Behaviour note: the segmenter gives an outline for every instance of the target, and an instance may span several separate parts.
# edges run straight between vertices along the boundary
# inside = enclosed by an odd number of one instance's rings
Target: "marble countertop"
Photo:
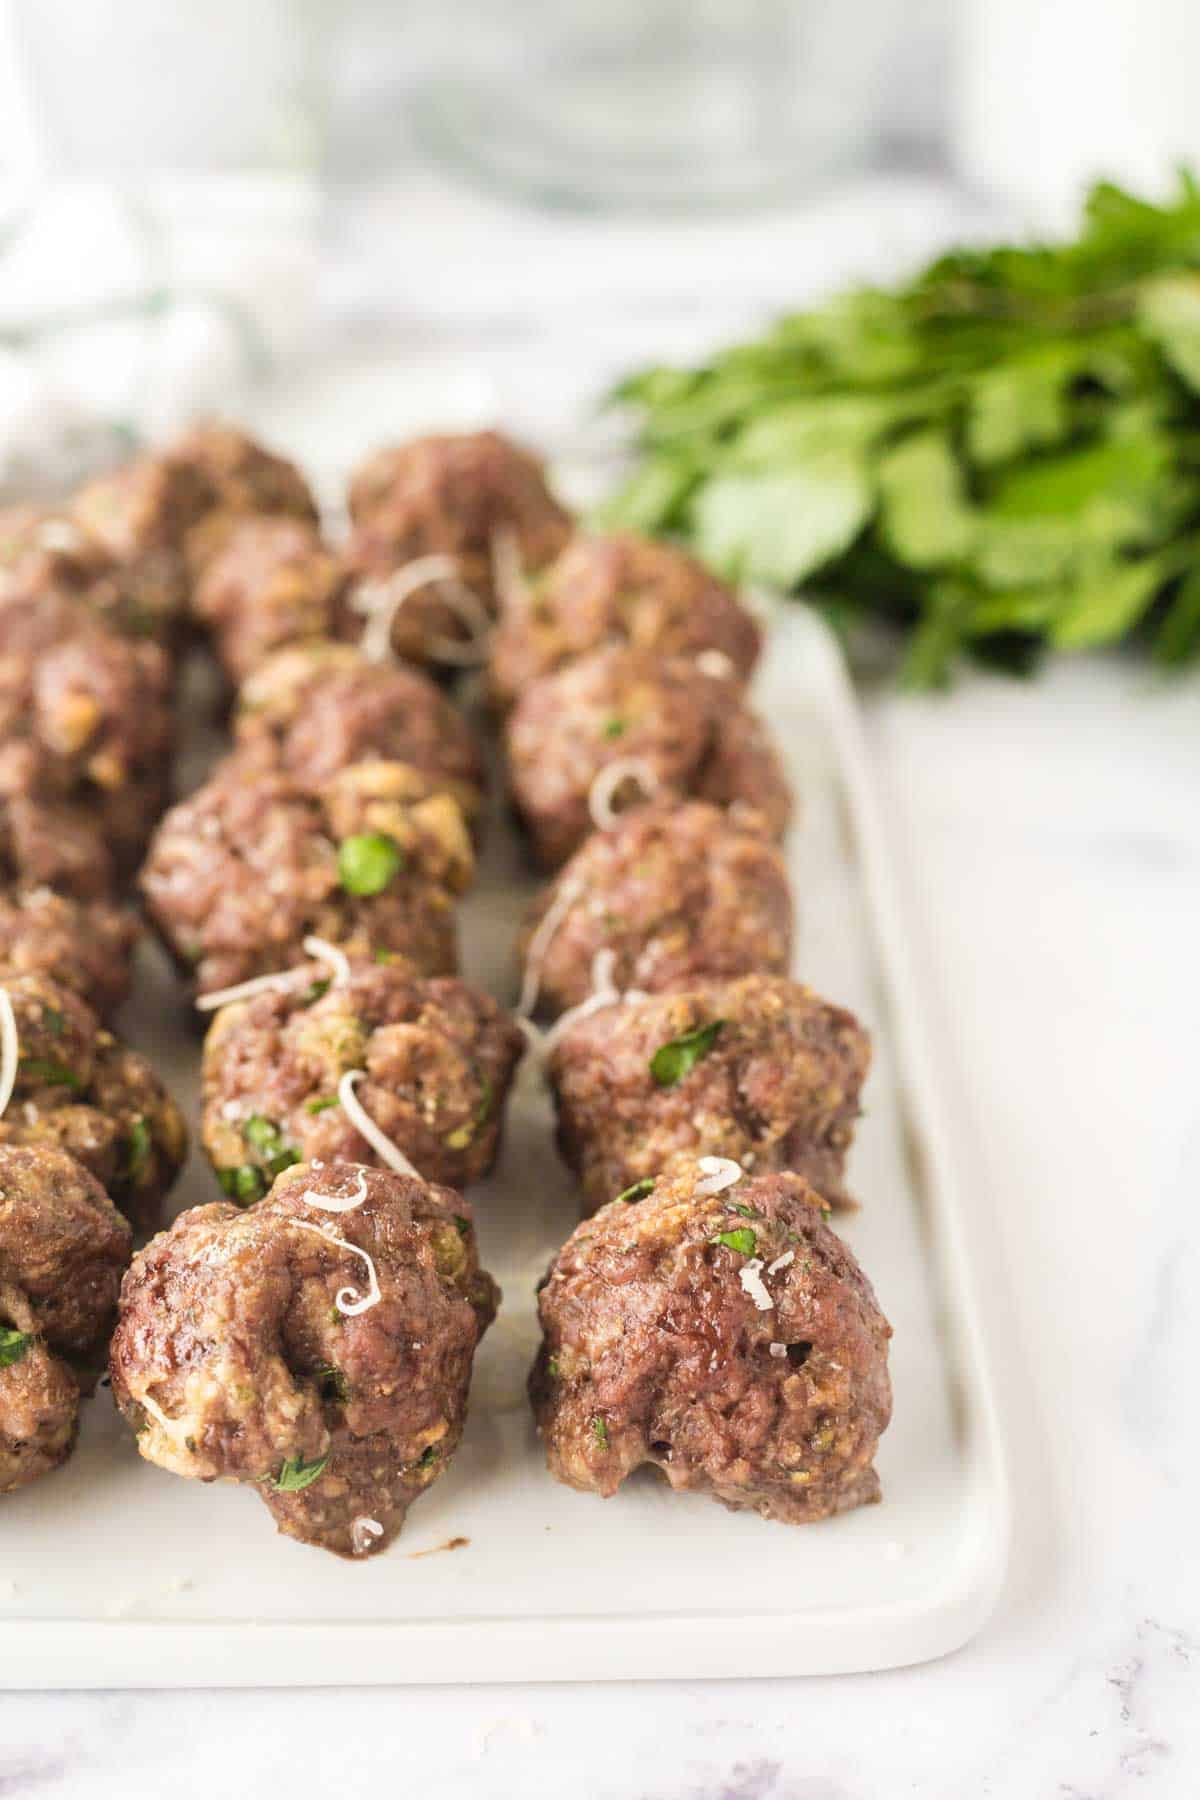
[[[1187,1377],[1200,1362],[1200,1104],[1195,1073],[1200,1055],[1200,680],[1164,689],[1132,663],[1064,664],[1030,687],[973,676],[942,698],[864,697],[868,727],[930,1014],[972,1115],[981,1174],[998,1217],[1005,1265],[993,1272],[1009,1321],[1005,1376],[1016,1399],[1016,1527],[1009,1576],[996,1614],[972,1644],[940,1663],[886,1674],[824,1680],[556,1687],[0,1695],[0,1797],[69,1800],[119,1791],[127,1798],[409,1789],[447,1796],[584,1796],[588,1800],[960,1800],[1116,1800],[1144,1794],[1171,1800],[1200,1793],[1200,1560],[1194,1549],[1200,1454]],[[458,388],[436,375],[426,328],[412,325],[388,360],[389,373],[474,408],[505,380],[493,325],[455,318]],[[616,342],[610,308],[550,400],[528,395],[531,422],[567,429],[564,399],[605,373]],[[570,325],[561,313],[532,335],[562,347]],[[654,350],[664,347],[666,310],[655,309]],[[295,387],[280,410],[304,405]]]

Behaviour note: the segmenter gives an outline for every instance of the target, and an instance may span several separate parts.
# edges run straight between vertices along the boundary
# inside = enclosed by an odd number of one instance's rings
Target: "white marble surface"
[[[455,1796],[579,1796],[589,1800],[973,1800],[1117,1800],[1141,1794],[1183,1800],[1200,1792],[1200,1559],[1195,1552],[1200,1450],[1186,1379],[1200,1360],[1200,1264],[1195,1207],[1200,1175],[1200,806],[1200,681],[1162,691],[1139,667],[1089,663],[1062,668],[1030,688],[972,678],[945,699],[868,698],[869,727],[913,928],[913,952],[979,1145],[978,1165],[999,1218],[1005,1265],[993,1272],[1010,1325],[1003,1367],[1015,1408],[1017,1526],[1009,1580],[995,1616],[972,1645],[935,1666],[839,1680],[604,1687],[0,1696],[0,1794],[4,1800],[256,1794],[409,1791]],[[471,360],[471,324],[455,320],[456,355],[468,357],[455,404],[467,414],[498,376],[490,331]],[[388,371],[420,388],[434,379],[418,325]],[[569,330],[561,314],[551,327],[560,348]]]

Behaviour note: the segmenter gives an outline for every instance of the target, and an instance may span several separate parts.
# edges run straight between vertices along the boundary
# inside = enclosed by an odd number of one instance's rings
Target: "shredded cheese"
[[[768,1276],[773,1275],[789,1266],[795,1259],[795,1251],[789,1249],[771,1263],[765,1271]]]
[[[355,1093],[355,1084],[367,1074],[364,1069],[345,1072],[338,1084],[338,1098],[347,1116],[355,1128],[380,1157],[394,1172],[420,1180],[420,1173],[399,1148],[387,1136],[365,1110]]]
[[[325,1211],[333,1213],[344,1213],[355,1209],[361,1205],[367,1196],[367,1183],[364,1169],[357,1169],[356,1174],[356,1188],[350,1195],[343,1197],[333,1197],[323,1196],[313,1189],[306,1189],[300,1197],[302,1202]]]
[[[619,821],[621,814],[614,805],[616,793],[626,781],[637,781],[646,799],[652,798],[658,787],[658,781],[654,771],[642,757],[625,757],[616,759],[599,770],[592,782],[588,797],[588,806],[594,825],[598,830],[607,831]]]
[[[336,1248],[345,1250],[362,1259],[368,1271],[369,1285],[366,1295],[349,1286],[339,1289],[335,1296],[335,1303],[339,1312],[348,1317],[358,1316],[379,1303],[382,1297],[374,1261],[367,1251],[322,1226],[302,1220],[294,1220],[296,1227],[316,1234]]]
[[[737,1184],[742,1179],[743,1173],[740,1163],[732,1159],[710,1156],[698,1158],[697,1166],[702,1173],[702,1179],[695,1185],[694,1196],[698,1198],[714,1196]]]
[[[195,1002],[196,1011],[205,1012],[215,1010],[227,1004],[268,991],[287,991],[304,983],[309,976],[305,967],[294,968],[253,978],[242,983],[200,996]],[[303,939],[303,948],[313,960],[322,961],[331,969],[334,985],[350,980],[351,968],[348,958],[341,949],[324,939],[311,935]]]
[[[14,1090],[19,1064],[19,1040],[14,1009],[7,989],[0,987],[0,1117],[6,1110]]]
[[[351,976],[351,965],[345,952],[335,945],[326,940],[315,935],[308,935],[303,940],[302,947],[308,955],[317,960],[323,961],[331,968],[334,985],[346,984]]]
[[[762,1278],[763,1263],[761,1258],[756,1257],[749,1260],[739,1271],[739,1280],[744,1290],[753,1301],[756,1308],[761,1311],[772,1310],[774,1304]]]
[[[372,1517],[359,1516],[352,1520],[350,1530],[352,1549],[355,1555],[364,1555],[369,1551],[372,1541],[382,1537],[384,1533],[384,1526]]]
[[[570,909],[581,895],[583,886],[579,876],[568,876],[561,881],[556,895],[531,937],[527,954],[521,990],[516,1009],[519,1017],[527,1019],[532,1016],[538,1001],[542,971],[549,948]]]
[[[390,659],[392,629],[397,612],[412,596],[428,587],[437,587],[439,599],[465,627],[468,637],[463,641],[433,635],[424,646],[435,660],[465,665],[484,661],[492,620],[479,596],[462,580],[459,562],[453,557],[441,554],[419,557],[404,565],[384,581],[364,583],[351,598],[351,605],[367,619],[360,648],[370,661],[384,662]]]

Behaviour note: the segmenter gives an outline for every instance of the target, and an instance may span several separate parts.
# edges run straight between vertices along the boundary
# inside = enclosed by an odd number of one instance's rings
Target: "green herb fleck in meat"
[[[60,1009],[49,1006],[43,1006],[42,1013],[42,1020],[46,1027],[53,1036],[60,1037],[64,1035],[66,1027],[65,1015]]]
[[[547,1362],[547,1370],[551,1379],[558,1380],[560,1372],[559,1358],[555,1355],[550,1355]]]
[[[260,1199],[266,1193],[267,1181],[263,1170],[255,1165],[247,1164],[239,1166],[216,1169],[216,1176],[222,1191],[229,1197],[235,1199],[241,1204],[250,1204]]]
[[[273,1178],[300,1161],[298,1151],[286,1142],[275,1123],[261,1115],[249,1116],[242,1126],[242,1133],[247,1142],[261,1155],[268,1172]]]
[[[21,1361],[34,1341],[32,1334],[23,1333],[13,1328],[0,1327],[0,1369],[10,1368]]]
[[[470,1235],[471,1229],[471,1221],[462,1215],[454,1215],[454,1223],[461,1237],[466,1238]]]
[[[486,1123],[491,1113],[494,1096],[492,1084],[487,1075],[480,1072],[481,1098],[472,1117],[446,1135],[444,1141],[447,1147],[453,1150],[462,1150],[469,1146]]]
[[[610,1442],[607,1424],[603,1417],[597,1415],[592,1418],[591,1425],[592,1434],[598,1446],[603,1450],[608,1451]]]
[[[674,1087],[702,1060],[709,1054],[725,1021],[715,1020],[665,1043],[656,1050],[649,1064],[651,1074],[658,1085],[665,1087]]]
[[[761,1219],[762,1215],[754,1209],[742,1203],[733,1203],[729,1209],[743,1217],[757,1221]]]
[[[325,1364],[316,1370],[318,1385],[323,1399],[345,1403],[349,1396],[349,1385],[343,1372],[331,1364]]]
[[[314,1004],[328,992],[331,985],[330,978],[318,978],[312,982],[300,997],[301,1005],[308,1006]]]
[[[437,1445],[430,1445],[422,1452],[417,1464],[418,1469],[428,1469],[438,1460],[439,1452]]]
[[[628,728],[628,722],[624,718],[613,716],[605,721],[602,728],[602,734],[605,739],[612,740],[621,737]]]
[[[133,1120],[125,1141],[125,1159],[123,1175],[128,1180],[137,1182],[147,1170],[153,1147],[152,1134],[145,1118],[140,1116]]]
[[[307,1462],[300,1458],[289,1459],[284,1462],[278,1475],[272,1483],[277,1492],[298,1492],[304,1490],[318,1479],[328,1463],[330,1452],[326,1452],[323,1456]]]
[[[757,1248],[757,1240],[755,1232],[747,1227],[739,1227],[726,1232],[716,1234],[711,1241],[748,1257],[755,1255]]]
[[[306,1112],[311,1115],[316,1115],[335,1107],[340,1104],[337,1094],[335,1094],[318,1097],[307,1102],[305,1108]]]
[[[25,1080],[49,1086],[66,1086],[77,1092],[83,1090],[84,1084],[72,1070],[62,1063],[52,1059],[22,1058],[19,1065],[21,1074]]]
[[[344,889],[354,896],[369,897],[383,892],[403,866],[403,854],[394,839],[383,833],[355,834],[342,842],[338,852],[339,878]]]
[[[636,1181],[616,1196],[617,1203],[634,1203],[641,1200],[653,1191],[655,1184],[655,1177],[647,1177]]]

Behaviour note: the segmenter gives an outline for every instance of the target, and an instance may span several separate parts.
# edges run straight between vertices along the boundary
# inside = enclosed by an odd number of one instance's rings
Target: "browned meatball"
[[[315,791],[282,772],[264,771],[234,755],[198,792],[171,810],[160,824],[140,879],[150,917],[179,964],[193,971],[201,995],[304,961],[303,939],[311,933],[356,952],[388,951],[403,955],[425,974],[452,974],[458,965],[454,896],[468,886],[474,869],[470,840],[459,808],[448,794],[436,791],[406,766],[382,762],[355,763]]]
[[[114,860],[95,812],[82,800],[63,800],[56,792],[44,759],[28,740],[14,738],[0,744],[0,882],[5,886],[45,886],[77,899],[94,900],[111,896],[117,879]]]
[[[225,422],[213,421],[197,425],[171,446],[170,457],[199,471],[210,482],[215,494],[215,505],[188,533],[186,544],[188,561],[193,573],[197,573],[226,540],[234,524],[245,515],[283,515],[316,524],[319,515],[315,500],[304,476],[293,462],[268,449],[241,429]]]
[[[62,1463],[73,1446],[80,1390],[90,1392],[114,1319],[122,1272],[131,1258],[131,1231],[98,1182],[72,1158],[58,1149],[0,1144],[0,1493],[12,1491]]]
[[[430,436],[375,453],[357,470],[350,483],[349,506],[354,528],[346,550],[346,564],[357,583],[380,584],[408,564],[428,555],[445,555],[457,563],[458,577],[490,613],[495,607],[494,565],[497,533],[506,532],[518,564],[526,570],[538,570],[560,551],[570,532],[570,518],[549,493],[541,461],[495,431],[472,434]],[[391,639],[395,653],[408,661],[441,661],[440,644],[465,636],[463,620],[434,585],[413,595],[394,615]]]
[[[506,710],[534,679],[607,644],[620,643],[665,656],[699,657],[743,681],[749,678],[758,656],[761,632],[735,594],[681,547],[628,533],[609,536],[578,535],[529,587],[528,595],[503,607],[491,644],[488,685],[494,703]]]
[[[148,453],[85,485],[75,497],[70,510],[72,520],[108,553],[137,597],[144,617],[155,622],[154,635],[174,638],[185,618],[189,583],[185,550],[190,533],[217,505],[217,492],[207,475],[196,464],[168,455]]]
[[[663,796],[703,798],[725,807],[740,799],[762,813],[773,836],[783,833],[792,806],[787,781],[765,728],[745,706],[737,685],[679,658],[664,660],[652,653],[612,645],[531,683],[509,718],[507,744],[513,797],[541,864],[554,869],[579,848],[595,824],[589,801],[596,779],[613,764],[633,765],[610,798],[615,808],[645,798],[644,784]]]
[[[43,975],[82,998],[102,1017],[108,1017],[124,1002],[129,990],[132,956],[140,934],[140,925],[133,911],[102,901],[82,902],[58,895],[46,887],[0,894],[0,982],[20,975]]]
[[[362,1080],[351,1086],[353,1099],[427,1180],[461,1188],[487,1174],[496,1156],[509,1087],[525,1044],[521,1033],[490,996],[454,978],[419,979],[407,965],[354,960],[349,978],[330,982],[328,969],[311,964],[286,991],[264,992],[217,1013],[204,1048],[202,1141],[225,1192],[241,1200],[258,1199],[281,1169],[296,1161],[381,1163],[339,1100],[339,1084],[353,1071],[362,1071]]]
[[[105,1029],[82,999],[39,974],[6,979],[5,985],[16,1019],[19,1059],[14,1093],[0,1121],[0,1145],[53,1146],[68,1152],[96,1177],[138,1230],[150,1230],[158,1223],[162,1203],[186,1158],[187,1131],[181,1114],[148,1062]]]
[[[113,1397],[136,1430],[141,1455],[171,1472],[198,1480],[232,1479],[254,1485],[282,1533],[344,1556],[362,1556],[385,1549],[398,1533],[408,1508],[447,1467],[462,1434],[474,1351],[495,1312],[499,1291],[478,1265],[470,1206],[455,1192],[391,1173],[338,1164],[289,1168],[266,1199],[244,1212],[226,1202],[190,1210],[136,1258],[124,1282],[111,1362]]]
[[[236,729],[238,744],[313,786],[353,763],[373,758],[406,764],[454,797],[470,825],[479,822],[485,777],[480,752],[465,718],[438,687],[412,668],[370,662],[350,644],[326,643],[292,647],[277,653],[251,673],[241,690]]]
[[[51,623],[63,604],[81,606],[94,618],[124,636],[173,643],[181,621],[184,595],[180,566],[169,554],[154,554],[123,565],[65,512],[25,505],[0,511],[0,625],[7,655],[21,637],[31,649],[62,635]]]
[[[285,646],[315,641],[342,634],[345,575],[337,557],[325,547],[315,526],[306,520],[283,516],[251,515],[233,522],[219,549],[206,562],[193,594],[193,611],[200,624],[213,633],[214,648],[230,680],[237,686],[269,655]]]
[[[785,1169],[799,1171],[833,1204],[847,1204],[841,1178],[870,1058],[869,1038],[851,1013],[821,1000],[807,988],[782,976],[752,976],[623,1002],[572,1022],[558,1041],[547,1066],[557,1105],[559,1146],[594,1208],[644,1178],[669,1172],[683,1160],[702,1154],[732,1158],[754,1174]]]
[[[729,1508],[792,1524],[812,1522],[880,1498],[873,1457],[892,1410],[886,1351],[891,1333],[868,1280],[848,1248],[824,1223],[817,1194],[795,1173],[744,1177],[721,1189],[705,1167],[686,1162],[635,1199],[614,1201],[579,1226],[560,1252],[538,1297],[544,1340],[529,1386],[551,1473],[570,1486],[607,1497],[641,1464],[659,1468],[676,1491],[702,1491]]]
[[[583,1002],[592,990],[592,968],[598,952],[612,952],[611,982],[618,988],[649,991],[757,972],[784,973],[790,965],[793,903],[783,857],[766,836],[762,816],[737,805],[727,813],[703,802],[665,802],[637,808],[606,832],[594,832],[532,906],[519,943],[526,984],[538,1012],[550,1018]]]

